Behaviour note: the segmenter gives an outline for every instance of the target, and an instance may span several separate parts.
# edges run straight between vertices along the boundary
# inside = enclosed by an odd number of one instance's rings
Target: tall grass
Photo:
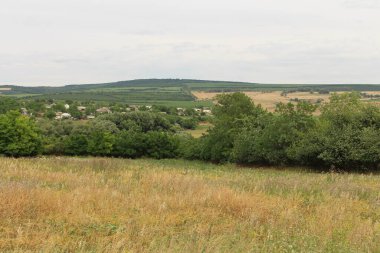
[[[280,170],[273,168],[240,169],[232,165],[219,166],[195,162],[170,160],[164,161],[91,158],[52,158],[20,159],[0,158],[0,251],[83,252],[380,252],[380,175],[340,174],[316,174],[294,169]]]

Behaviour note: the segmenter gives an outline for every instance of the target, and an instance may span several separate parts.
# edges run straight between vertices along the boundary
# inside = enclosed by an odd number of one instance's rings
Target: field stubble
[[[259,168],[253,169],[240,169],[232,165],[214,165],[197,162],[170,160],[157,161],[149,160],[132,160],[93,158],[50,158],[20,159],[0,158],[0,251],[86,252],[90,251],[97,252],[380,252],[380,175],[340,174],[329,173],[325,174],[312,173],[294,169]]]

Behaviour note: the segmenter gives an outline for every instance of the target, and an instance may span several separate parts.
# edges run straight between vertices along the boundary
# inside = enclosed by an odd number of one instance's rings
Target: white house
[[[212,111],[209,109],[205,109],[204,108],[203,113],[208,114],[212,114]]]
[[[28,115],[28,110],[25,108],[21,108],[21,113],[24,115]]]
[[[55,119],[57,120],[66,119],[70,119],[71,117],[72,116],[68,113],[57,112],[56,115]]]
[[[111,113],[111,110],[107,107],[103,107],[98,109],[95,111],[98,113]]]
[[[83,106],[79,106],[77,107],[78,111],[83,112],[86,110],[86,107]]]

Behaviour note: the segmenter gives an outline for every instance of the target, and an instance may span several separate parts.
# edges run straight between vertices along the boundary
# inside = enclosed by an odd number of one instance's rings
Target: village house
[[[52,104],[45,105],[46,109],[50,109],[57,104],[54,103]]]
[[[70,105],[66,104],[64,106],[67,111],[70,107]]]
[[[185,115],[185,109],[183,108],[178,108],[180,107],[176,108],[177,112],[178,115],[181,116]]]
[[[209,109],[203,109],[203,111],[202,112],[208,115],[211,115],[212,113],[213,112]]]
[[[56,115],[55,119],[58,120],[66,119],[70,119],[71,118],[71,114],[67,113],[57,112]]]
[[[129,107],[131,111],[138,111],[139,110],[139,106],[135,105],[130,105]]]
[[[28,115],[28,110],[25,108],[21,108],[21,113],[24,115]]]
[[[77,110],[81,112],[85,112],[86,111],[86,107],[82,106],[78,106],[77,109]]]
[[[104,114],[105,113],[111,113],[111,110],[107,107],[103,107],[98,109],[95,111],[98,113]]]

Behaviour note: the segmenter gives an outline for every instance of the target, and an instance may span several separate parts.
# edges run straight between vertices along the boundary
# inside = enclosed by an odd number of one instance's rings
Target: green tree
[[[83,116],[81,112],[77,109],[77,106],[70,106],[69,110],[68,108],[68,113],[75,119],[81,119]]]
[[[202,159],[220,162],[228,161],[232,159],[231,155],[236,137],[242,130],[244,119],[248,117],[255,118],[266,112],[259,106],[255,106],[249,97],[242,93],[234,93],[232,94],[226,94],[218,95],[216,99],[217,103],[213,109],[213,113],[215,117],[213,122],[215,126],[207,133],[209,134],[202,138],[202,151],[200,155]]]
[[[0,114],[3,114],[11,110],[17,110],[19,109],[19,105],[16,100],[12,98],[4,97],[0,96]]]
[[[88,139],[89,134],[89,130],[88,126],[84,125],[77,125],[79,126],[75,126],[69,136],[67,136],[64,140],[64,153],[68,155],[74,155],[78,156],[85,155],[88,153],[89,149],[89,143]]]
[[[117,134],[115,143],[113,153],[115,156],[131,158],[136,158],[144,156],[146,153],[146,137],[144,133],[140,132],[123,130],[118,134]]]
[[[158,159],[171,158],[175,158],[178,154],[179,149],[179,144],[178,139],[171,135],[165,132],[161,132],[154,131],[146,133],[146,147],[147,145],[146,155],[153,158]]]
[[[305,132],[304,136],[295,143],[289,153],[298,163],[313,165],[329,166],[334,168],[347,170],[356,169],[377,169],[380,163],[380,127],[380,109],[372,104],[360,101],[360,96],[356,93],[347,93],[342,95],[334,94],[332,95],[329,103],[323,106],[321,115],[315,127]]]
[[[51,120],[55,118],[56,116],[55,112],[53,110],[49,110],[45,113],[45,117]]]
[[[312,114],[315,111],[316,107],[306,102],[301,102],[295,105],[291,103],[285,104],[281,103],[277,105],[275,113],[266,115],[258,118],[247,118],[243,129],[238,135],[234,144],[233,156],[235,160],[239,162],[250,163],[286,164],[291,162],[288,155],[288,149],[301,137],[302,133],[311,128],[315,125],[315,120]]]
[[[98,131],[96,130],[91,132],[88,138],[88,153],[92,155],[99,156],[103,156],[110,155],[112,152],[115,141],[115,137],[111,132],[105,131]]]
[[[0,115],[0,153],[9,156],[19,157],[22,156],[33,156],[38,154],[41,150],[41,138],[37,128],[32,120],[16,111],[11,111],[3,115]]]

